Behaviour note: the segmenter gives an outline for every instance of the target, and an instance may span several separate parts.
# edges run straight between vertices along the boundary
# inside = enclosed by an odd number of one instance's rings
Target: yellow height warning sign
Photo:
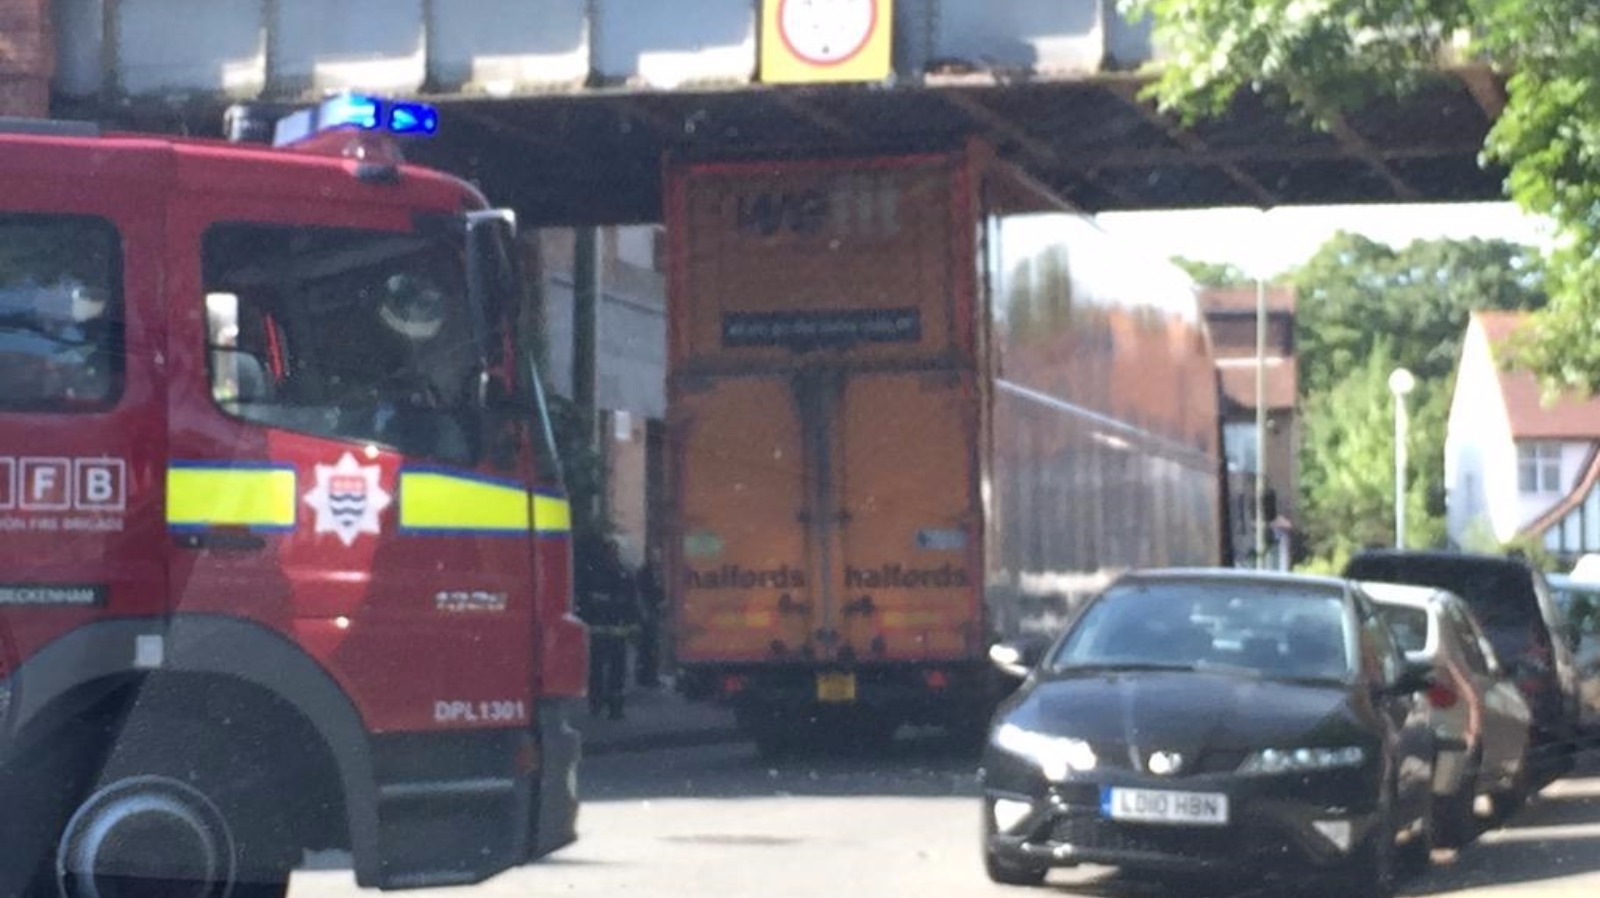
[[[762,0],[761,80],[765,83],[783,84],[879,81],[887,79],[891,72],[891,35],[893,0]]]

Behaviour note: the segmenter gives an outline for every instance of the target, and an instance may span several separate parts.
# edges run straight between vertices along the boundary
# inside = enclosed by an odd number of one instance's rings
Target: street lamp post
[[[1395,471],[1394,482],[1395,547],[1402,550],[1405,546],[1406,520],[1406,489],[1407,441],[1409,426],[1406,398],[1415,388],[1416,382],[1411,372],[1403,367],[1394,370],[1389,376],[1388,387],[1394,398],[1394,425],[1395,429],[1394,460]]]
[[[1265,374],[1268,323],[1265,278],[1259,275],[1256,279],[1256,352],[1255,381],[1255,436],[1256,442],[1255,487],[1255,523],[1254,534],[1256,567],[1261,570],[1269,567],[1267,556],[1267,536],[1269,523],[1266,519],[1266,496],[1267,420]]]

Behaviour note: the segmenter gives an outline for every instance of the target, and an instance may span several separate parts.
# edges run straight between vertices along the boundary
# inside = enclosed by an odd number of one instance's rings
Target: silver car
[[[1480,795],[1492,799],[1496,814],[1509,813],[1525,800],[1528,787],[1527,754],[1530,741],[1531,710],[1517,687],[1500,667],[1492,647],[1465,602],[1451,592],[1433,588],[1369,582],[1361,585],[1387,620],[1408,660],[1432,664],[1437,682],[1428,692],[1430,722],[1437,740],[1434,792],[1434,832],[1440,844],[1458,846],[1470,840],[1478,831],[1475,806]]]

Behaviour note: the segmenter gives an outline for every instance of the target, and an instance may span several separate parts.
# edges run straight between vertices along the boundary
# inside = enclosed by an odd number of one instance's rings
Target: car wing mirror
[[[1041,662],[1049,647],[1049,641],[1041,638],[1024,637],[998,643],[991,646],[988,653],[991,661],[1003,674],[1019,679],[1024,679]]]

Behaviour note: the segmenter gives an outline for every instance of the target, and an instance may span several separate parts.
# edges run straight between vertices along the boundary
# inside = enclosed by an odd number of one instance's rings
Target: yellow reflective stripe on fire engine
[[[172,462],[167,470],[166,517],[170,528],[191,528],[229,526],[284,530],[293,529],[296,522],[297,486],[295,468],[286,465],[214,464],[196,462]]]
[[[535,492],[533,496],[534,522],[536,532],[543,534],[565,534],[571,531],[571,513],[569,501],[565,497],[547,495]]]
[[[399,521],[402,532],[453,533],[527,533],[530,526],[530,505],[527,491],[514,484],[431,469],[406,468],[401,471],[399,481]]]

